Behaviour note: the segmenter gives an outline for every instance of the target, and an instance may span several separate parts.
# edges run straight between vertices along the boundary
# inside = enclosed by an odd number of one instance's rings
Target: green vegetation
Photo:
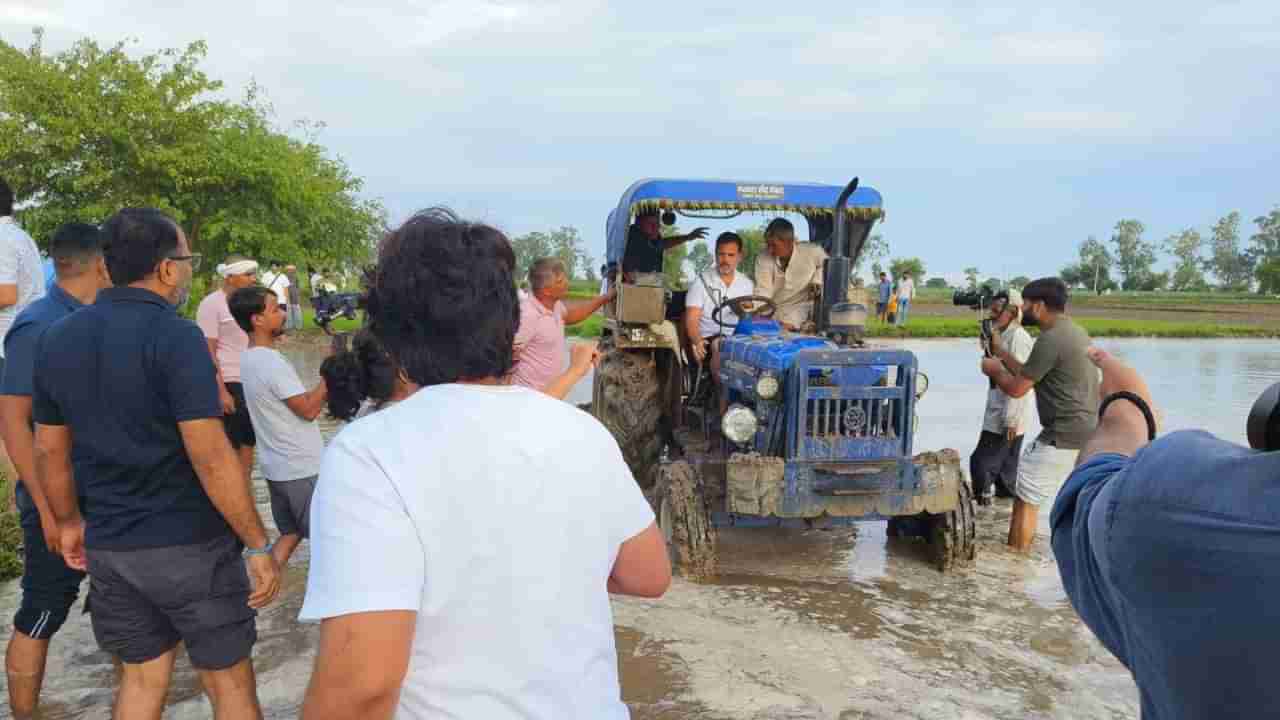
[[[1280,337],[1280,329],[1257,326],[1150,320],[1136,320],[1090,317],[1074,317],[1076,321],[1093,337],[1219,338],[1234,337],[1247,337],[1268,338]],[[979,329],[975,318],[957,317],[915,316],[903,328],[876,322],[866,328],[870,337],[932,338],[977,337]],[[1036,328],[1027,328],[1034,336]]]
[[[86,38],[57,54],[46,53],[42,32],[37,31],[31,44],[23,50],[0,40],[0,164],[19,201],[31,203],[20,212],[22,224],[42,244],[59,224],[70,221],[99,222],[123,206],[153,206],[172,214],[185,229],[193,251],[204,254],[210,267],[231,251],[259,259],[303,264],[364,262],[384,225],[384,209],[376,202],[359,198],[363,182],[315,141],[321,126],[302,122],[287,133],[275,128],[270,108],[259,88],[252,84],[240,103],[219,98],[223,85],[200,69],[207,50],[203,42],[135,57],[124,42],[105,48]]]
[[[22,571],[22,561],[19,549],[22,544],[22,533],[17,511],[8,511],[8,504],[14,493],[8,478],[4,473],[0,471],[0,494],[4,504],[0,509],[0,580],[7,580],[20,576]]]

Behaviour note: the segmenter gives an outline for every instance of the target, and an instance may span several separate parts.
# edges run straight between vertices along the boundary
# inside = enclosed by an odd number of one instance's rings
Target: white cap
[[[1021,306],[1023,302],[1021,291],[1010,287],[1007,291],[1008,297],[1008,304],[1017,306]]]

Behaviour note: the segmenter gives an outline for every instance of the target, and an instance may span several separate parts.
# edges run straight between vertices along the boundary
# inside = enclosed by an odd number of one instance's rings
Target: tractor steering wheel
[[[711,316],[712,320],[723,329],[731,329],[737,326],[725,323],[721,318],[721,313],[726,307],[740,318],[755,315],[772,318],[778,308],[771,298],[755,295],[750,295],[726,299],[713,309]],[[747,303],[759,303],[765,307],[749,309],[746,307]]]

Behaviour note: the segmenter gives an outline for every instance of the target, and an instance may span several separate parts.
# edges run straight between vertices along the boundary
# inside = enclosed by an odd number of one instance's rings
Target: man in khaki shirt
[[[797,244],[793,225],[785,218],[776,218],[766,227],[765,236],[767,251],[757,258],[755,280],[756,294],[771,298],[777,306],[775,317],[786,330],[797,331],[811,321],[816,288],[821,286],[823,262],[828,258],[822,246],[806,242]]]

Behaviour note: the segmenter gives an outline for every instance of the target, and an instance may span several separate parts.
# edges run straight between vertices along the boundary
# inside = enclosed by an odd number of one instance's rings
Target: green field
[[[8,511],[9,502],[13,495],[13,488],[10,484],[8,478],[4,473],[0,471],[0,497],[3,497],[3,506],[0,506],[0,580],[9,580],[22,574],[22,561],[19,551],[22,541],[22,533],[17,512]]]

